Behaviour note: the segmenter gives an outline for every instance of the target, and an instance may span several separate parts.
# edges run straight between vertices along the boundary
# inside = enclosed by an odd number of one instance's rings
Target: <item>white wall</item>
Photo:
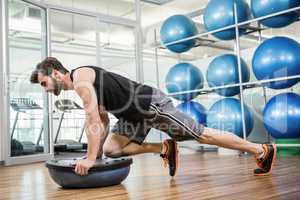
[[[0,55],[0,63],[1,61],[0,68],[0,97],[2,97],[4,96],[3,89],[3,82],[4,84],[3,75],[3,67],[2,63],[3,59],[3,48],[2,33],[0,36],[0,50],[1,48]],[[0,120],[0,161],[3,161],[4,159],[4,132],[2,131],[4,126],[3,121],[4,120]],[[3,1],[0,1],[0,32],[3,33],[2,28],[2,7]],[[0,98],[0,119],[3,119],[3,113],[4,115],[3,108],[3,98]]]

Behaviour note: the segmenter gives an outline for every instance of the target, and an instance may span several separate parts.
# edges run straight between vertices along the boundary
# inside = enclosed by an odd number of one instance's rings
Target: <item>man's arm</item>
[[[109,133],[109,127],[110,129],[109,124],[110,122],[108,114],[104,107],[101,104],[98,108],[101,121],[104,126],[104,131],[105,129],[103,140],[100,141],[100,148],[98,153],[98,157],[102,157],[103,153],[103,146],[106,139]]]
[[[97,98],[93,84],[95,77],[95,73],[92,69],[86,68],[81,68],[76,70],[73,77],[74,79],[73,83],[75,90],[82,100],[86,116],[86,132],[88,143],[88,150],[86,159],[78,162],[75,169],[75,172],[81,175],[87,175],[88,171],[95,163],[100,146],[100,144],[103,144],[106,136],[105,130],[105,126],[103,123],[99,114]]]

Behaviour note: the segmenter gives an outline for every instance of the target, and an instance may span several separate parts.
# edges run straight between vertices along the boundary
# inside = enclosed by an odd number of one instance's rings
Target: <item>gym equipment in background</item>
[[[254,17],[257,18],[275,13],[296,7],[300,6],[300,0],[251,0],[251,10],[253,14]],[[268,27],[273,28],[279,28],[284,27],[291,24],[297,20],[299,16],[299,13],[295,12],[291,12],[286,14],[280,15],[260,21],[260,23]]]
[[[102,187],[116,185],[120,184],[124,180],[125,180],[128,175],[130,170],[130,166],[132,163],[132,158],[113,159],[109,159],[105,158],[101,160],[97,160],[95,165],[90,169],[88,175],[84,176],[80,176],[75,174],[74,170],[77,160],[78,159],[60,160],[53,160],[45,162],[48,169],[50,175],[55,182],[59,185],[64,188],[89,188]]]
[[[202,89],[204,84],[204,78],[201,71],[195,66],[189,63],[179,63],[172,67],[168,72],[166,78],[166,87],[169,93],[173,93],[182,92],[199,89]],[[184,94],[174,95],[173,97],[179,100],[186,101],[190,100],[196,97],[198,93],[187,93],[189,94]]]
[[[39,153],[44,151],[44,149],[40,144],[41,139],[43,131],[43,123],[42,123],[37,141],[36,143],[35,143],[31,141],[20,141],[14,138],[20,113],[27,113],[28,111],[39,110],[44,110],[38,104],[31,99],[29,98],[12,98],[10,101],[10,105],[12,108],[16,113],[11,133],[11,156],[17,156],[34,154]]]
[[[211,128],[217,129],[234,133],[235,134],[240,137],[243,137],[242,112],[241,114],[241,103],[239,100],[232,98],[225,98],[214,103],[208,112],[207,117],[207,126]],[[247,138],[251,132],[253,128],[254,122],[252,113],[250,111],[246,105],[244,105],[245,116],[246,132]]]
[[[177,41],[186,38],[194,36],[199,33],[195,24],[191,19],[186,16],[182,15],[175,15],[170,17],[163,23],[163,24],[160,31],[160,35],[162,43],[165,44]],[[195,39],[190,39],[192,40],[189,40],[171,45],[165,46],[171,51],[177,53],[182,53],[187,51],[191,49],[195,45],[196,41]]]
[[[239,23],[250,19],[250,9],[247,3],[243,0],[211,0],[208,4],[206,8],[203,16],[204,18],[204,24],[207,31],[211,31],[235,24],[234,7],[234,3],[236,3],[237,7],[237,15],[238,21]],[[222,31],[221,32],[213,33],[214,36],[222,40],[231,40],[235,38],[236,37],[235,28],[230,29]],[[239,28],[239,33],[242,34],[244,33],[246,29]]]
[[[231,54],[227,54],[216,57],[211,63],[210,63],[207,71],[206,78],[209,86],[212,87],[224,86],[226,85],[235,84],[239,83],[239,71],[237,58],[235,55]],[[221,89],[216,90],[215,92],[222,96],[226,96],[227,97],[236,95],[240,93],[240,88],[238,85],[237,87],[233,87],[229,88]],[[250,73],[246,63],[242,58],[241,61],[242,78],[243,82],[248,82],[250,78]]]
[[[277,139],[292,138],[300,138],[300,95],[293,93],[282,93],[271,98],[266,105],[263,113],[264,123],[265,127],[270,135]]]
[[[186,101],[188,102],[184,102],[178,105],[177,108],[181,111],[185,113],[189,116],[191,117],[196,121],[201,124],[206,125],[206,112],[207,112],[204,106],[196,102],[192,101]]]
[[[84,133],[85,126],[82,127],[79,139],[78,141],[73,140],[65,139],[58,140],[60,131],[61,130],[61,126],[66,112],[71,112],[75,110],[82,110],[83,108],[73,101],[68,99],[60,99],[55,102],[55,107],[61,112],[58,126],[54,141],[54,148],[55,152],[75,151],[78,151],[87,149],[87,144],[81,143],[82,138]]]
[[[274,37],[263,42],[256,50],[253,57],[252,64],[253,71],[257,79],[260,80],[270,79],[291,76],[300,75],[300,44],[294,40],[286,37]],[[264,84],[264,86],[274,89],[281,89],[288,88],[298,83],[300,79],[289,79],[291,80],[278,81]]]

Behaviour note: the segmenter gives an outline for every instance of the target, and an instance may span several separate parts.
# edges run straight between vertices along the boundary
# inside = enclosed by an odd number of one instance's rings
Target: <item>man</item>
[[[144,153],[159,153],[165,162],[169,167],[169,172],[170,176],[174,176],[178,167],[178,151],[176,142],[188,138],[193,138],[200,143],[215,145],[250,153],[254,155],[258,166],[254,171],[254,175],[265,175],[270,173],[276,157],[276,145],[256,144],[241,139],[233,134],[221,132],[217,130],[207,128],[196,122],[189,116],[181,112],[174,107],[170,98],[159,90],[148,86],[137,83],[119,75],[94,66],[85,66],[74,69],[70,72],[55,58],[49,57],[37,65],[30,78],[31,83],[36,83],[41,85],[47,92],[51,92],[58,96],[62,90],[75,90],[82,100],[86,116],[86,131],[88,142],[88,146],[86,158],[79,161],[74,169],[76,173],[82,175],[88,174],[88,170],[94,165],[97,156],[102,156],[102,153],[109,157],[115,157],[126,156]],[[165,140],[163,143],[144,143],[144,140],[151,128],[160,130],[170,135],[172,139]],[[119,120],[112,130],[112,134],[108,134],[109,127],[109,120],[107,112],[114,114]]]

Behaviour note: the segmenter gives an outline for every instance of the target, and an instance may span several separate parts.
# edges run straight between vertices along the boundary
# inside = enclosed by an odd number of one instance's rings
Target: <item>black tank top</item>
[[[93,66],[82,66],[72,70],[70,76],[70,77],[73,82],[73,73],[79,68],[87,67],[93,69],[95,72],[96,77],[95,78],[94,86],[97,97],[98,105],[104,106],[107,111],[114,115],[118,118],[133,122],[138,121],[142,121],[147,114],[151,102],[152,94],[152,88],[146,85],[140,84],[122,76],[105,70],[101,68]]]

